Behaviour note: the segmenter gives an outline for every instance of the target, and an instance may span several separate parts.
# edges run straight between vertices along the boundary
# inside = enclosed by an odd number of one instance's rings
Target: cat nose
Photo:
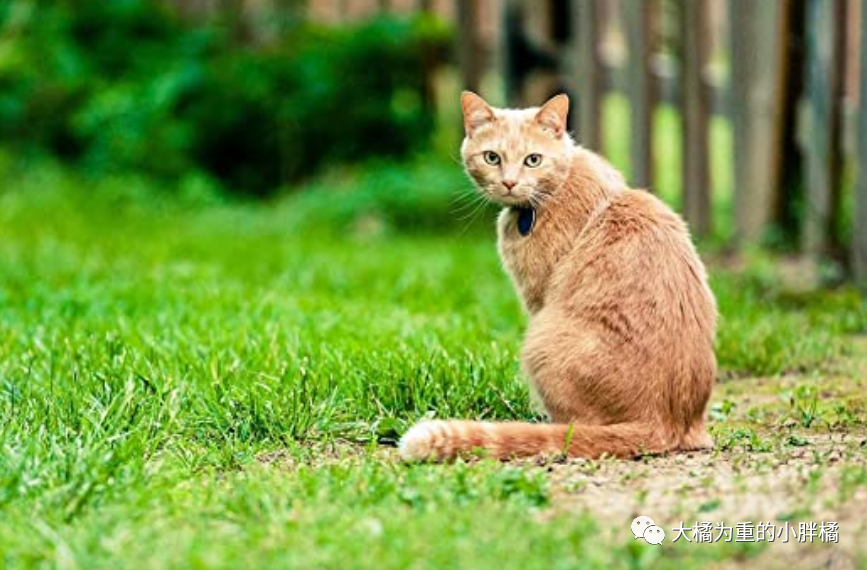
[[[508,190],[512,190],[517,184],[517,181],[511,180],[503,180],[502,183]]]

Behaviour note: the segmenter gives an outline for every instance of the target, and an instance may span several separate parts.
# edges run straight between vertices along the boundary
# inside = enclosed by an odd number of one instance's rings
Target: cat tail
[[[562,453],[573,457],[596,458],[605,455],[623,458],[664,452],[678,448],[682,437],[658,424],[638,422],[604,425],[558,424],[535,424],[515,422],[498,423],[470,421],[446,421],[434,420],[417,423],[400,439],[399,448],[401,458],[406,461],[441,461],[474,454],[500,459]]]

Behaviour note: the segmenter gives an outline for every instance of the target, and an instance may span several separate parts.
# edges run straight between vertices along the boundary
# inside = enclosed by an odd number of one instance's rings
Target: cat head
[[[466,135],[461,148],[462,159],[467,172],[483,195],[490,200],[506,205],[519,206],[538,206],[556,193],[568,176],[570,159],[575,145],[566,131],[569,100],[565,94],[557,95],[539,108],[514,110],[493,108],[475,93],[464,91],[461,99]]]

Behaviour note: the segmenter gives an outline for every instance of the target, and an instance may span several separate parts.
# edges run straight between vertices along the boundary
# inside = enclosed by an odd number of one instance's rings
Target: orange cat
[[[474,93],[464,92],[462,99],[466,136],[461,149],[466,170],[484,196],[505,206],[498,220],[499,252],[528,313],[529,324],[522,352],[522,365],[552,422],[544,424],[455,421],[424,421],[412,427],[400,441],[400,455],[407,460],[447,459],[478,450],[498,458],[562,452],[579,457],[623,456],[713,447],[704,425],[704,411],[715,380],[716,362],[713,350],[717,307],[702,265],[682,219],[649,192],[629,189],[621,175],[601,157],[575,144],[566,131],[569,98],[559,94],[540,108],[517,110],[495,109]]]

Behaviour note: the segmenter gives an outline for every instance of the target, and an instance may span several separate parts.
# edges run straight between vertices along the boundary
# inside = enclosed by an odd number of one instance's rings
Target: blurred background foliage
[[[230,192],[264,197],[285,186],[316,174],[323,166],[354,162],[370,157],[402,157],[428,144],[435,122],[426,80],[431,70],[448,55],[449,30],[435,18],[422,14],[408,18],[380,17],[340,27],[320,25],[289,13],[279,21],[277,39],[260,45],[238,37],[222,21],[190,21],[169,4],[144,0],[82,0],[73,2],[41,1],[0,1],[0,140],[21,155],[56,158],[96,175],[132,171],[162,180],[194,179]]]
[[[0,191],[44,170],[88,191],[105,187],[102,178],[124,178],[144,201],[171,196],[199,200],[285,199],[297,224],[368,233],[465,231],[483,220],[489,229],[492,207],[481,203],[462,171],[458,150],[462,131],[458,98],[461,88],[477,90],[495,105],[530,106],[564,90],[571,96],[570,129],[582,145],[606,156],[634,186],[655,192],[685,217],[698,241],[736,254],[756,245],[807,259],[813,281],[834,284],[853,276],[867,284],[867,178],[858,167],[867,160],[867,96],[867,42],[862,42],[860,0],[762,2],[741,0],[113,0],[0,0]]]

